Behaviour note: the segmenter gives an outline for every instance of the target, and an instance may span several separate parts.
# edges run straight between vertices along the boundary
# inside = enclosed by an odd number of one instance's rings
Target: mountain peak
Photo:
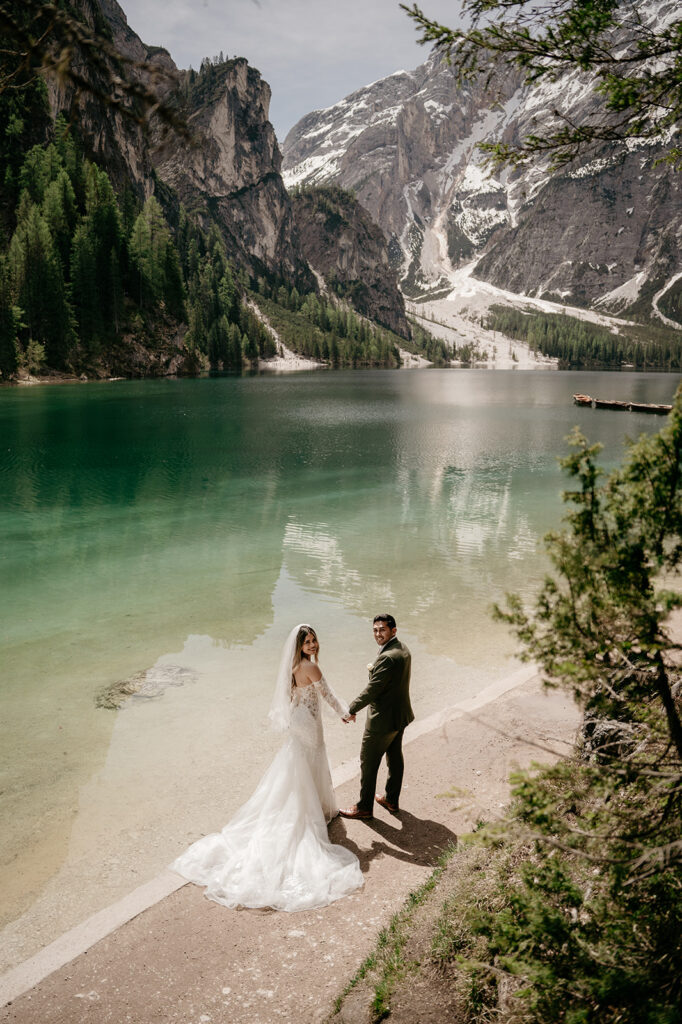
[[[283,174],[286,185],[334,183],[351,190],[382,228],[398,261],[405,295],[414,296],[445,287],[459,266],[477,260],[476,275],[506,290],[589,306],[596,303],[622,309],[627,295],[635,303],[651,281],[661,286],[679,268],[671,255],[682,233],[682,208],[679,177],[669,165],[656,162],[663,152],[654,145],[610,145],[559,173],[551,174],[546,160],[516,170],[491,173],[478,146],[479,142],[512,141],[540,131],[563,108],[577,121],[594,113],[596,100],[590,75],[573,72],[533,88],[524,85],[517,71],[500,71],[492,82],[482,80],[462,85],[435,49],[421,66],[410,72],[400,71],[358,90],[330,108],[307,115],[288,134],[283,145]],[[669,21],[676,5],[651,1],[645,16]]]

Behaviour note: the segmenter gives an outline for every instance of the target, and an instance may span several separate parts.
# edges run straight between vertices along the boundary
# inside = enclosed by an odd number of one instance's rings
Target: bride
[[[364,883],[358,859],[352,852],[329,841],[326,826],[338,813],[323,736],[319,696],[323,697],[342,719],[350,720],[348,707],[341,703],[326,682],[317,663],[319,644],[314,628],[304,623],[293,628],[284,647],[269,717],[274,728],[286,733],[285,741],[251,797],[221,831],[198,840],[170,866],[188,880],[207,887],[205,896],[228,907],[271,907],[278,910],[297,911],[322,907],[354,891]]]

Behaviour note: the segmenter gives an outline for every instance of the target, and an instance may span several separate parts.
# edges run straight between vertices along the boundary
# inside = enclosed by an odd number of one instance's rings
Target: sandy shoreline
[[[9,1021],[148,1021],[151,1015],[168,1021],[194,1019],[198,998],[209,1020],[264,1022],[285,1019],[318,1020],[324,999],[314,1001],[308,1017],[291,1001],[296,992],[314,992],[319,979],[319,956],[330,969],[323,996],[333,998],[370,949],[378,932],[409,892],[428,875],[442,847],[473,827],[480,817],[493,818],[508,799],[507,774],[512,767],[547,758],[550,748],[558,754],[568,749],[578,722],[577,710],[563,693],[544,694],[538,678],[525,668],[488,687],[477,696],[420,721],[408,731],[406,782],[401,820],[379,811],[373,823],[335,821],[330,835],[359,854],[366,880],[363,891],[324,910],[292,915],[263,911],[227,911],[205,901],[199,889],[166,872],[60,939],[38,955],[0,978],[0,1004],[12,1000],[0,1017]],[[357,758],[337,767],[333,776],[343,802],[355,799]],[[160,959],[152,973],[165,972],[166,980],[149,992],[148,965],[157,955]],[[259,990],[272,993],[252,1000]]]

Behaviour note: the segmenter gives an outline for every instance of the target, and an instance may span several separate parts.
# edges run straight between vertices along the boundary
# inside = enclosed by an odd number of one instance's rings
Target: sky
[[[146,44],[166,47],[178,67],[198,69],[203,57],[215,57],[222,51],[225,57],[243,56],[257,69],[272,88],[270,116],[280,143],[298,120],[310,111],[333,105],[353,91],[399,70],[412,70],[428,58],[428,48],[418,44],[418,31],[396,0],[119,0],[131,27]],[[459,0],[420,0],[420,5],[428,16],[450,25],[455,22],[459,11]]]

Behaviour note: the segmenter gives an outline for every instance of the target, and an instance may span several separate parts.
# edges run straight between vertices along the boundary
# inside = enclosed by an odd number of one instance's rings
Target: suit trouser
[[[373,812],[377,775],[382,758],[385,754],[388,771],[386,786],[386,797],[389,802],[398,806],[404,770],[402,747],[403,729],[397,731],[376,734],[364,730],[360,754],[361,772],[361,788],[358,807],[363,810]]]

